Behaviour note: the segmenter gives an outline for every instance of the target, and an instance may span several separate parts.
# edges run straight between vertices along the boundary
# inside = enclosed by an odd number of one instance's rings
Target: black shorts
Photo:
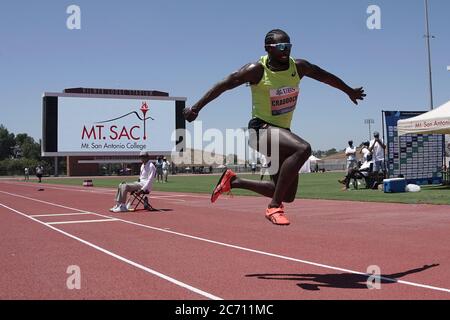
[[[253,144],[254,144],[253,140],[256,139],[256,145],[257,149],[256,149],[259,153],[259,130],[262,129],[267,129],[271,127],[281,128],[281,127],[274,125],[263,120],[258,118],[253,118],[249,121],[248,125],[248,129],[252,129],[256,132],[256,137],[250,133],[249,138],[251,142],[252,140]],[[282,128],[289,131],[291,131],[290,129]]]

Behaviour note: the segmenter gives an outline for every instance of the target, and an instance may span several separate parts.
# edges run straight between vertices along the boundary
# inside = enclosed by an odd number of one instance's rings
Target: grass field
[[[332,172],[326,173],[301,174],[296,198],[361,201],[403,203],[416,204],[420,203],[437,204],[450,204],[450,186],[423,186],[421,192],[413,193],[385,193],[379,190],[361,189],[355,190],[352,186],[350,191],[341,191],[342,186],[336,180],[343,178],[343,173]],[[154,190],[159,191],[201,193],[210,194],[219,179],[219,175],[199,175],[197,176],[169,176],[169,183],[162,183],[154,182]],[[112,177],[108,178],[102,177],[96,179],[94,176],[93,180],[95,187],[111,187],[115,188],[122,181],[136,181],[138,177]],[[75,185],[81,186],[83,182],[83,178],[47,178],[42,181],[48,183]],[[234,189],[232,194],[239,195],[256,195],[250,191]],[[245,175],[246,178],[255,179],[259,179],[259,175]]]

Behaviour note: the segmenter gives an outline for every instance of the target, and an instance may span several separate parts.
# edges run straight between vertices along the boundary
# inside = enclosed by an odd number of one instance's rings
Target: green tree
[[[315,150],[317,151],[313,151],[312,154],[318,158],[319,158],[323,157],[324,151],[320,150]]]
[[[0,160],[6,159],[10,157],[12,154],[12,148],[16,145],[15,140],[14,134],[9,132],[5,126],[1,125],[0,126]]]
[[[39,144],[35,142],[31,143],[26,142],[21,146],[22,152],[23,157],[27,159],[39,160],[40,158],[41,152],[40,148],[41,149]]]
[[[22,157],[28,159],[30,159],[39,160],[40,158],[41,151],[40,144],[36,142],[33,138],[29,136],[25,133],[20,133],[22,134],[17,134],[15,138],[16,144],[16,145],[21,146],[20,147],[22,151]]]
[[[24,144],[25,143],[33,143],[34,141],[35,140],[31,137],[27,135],[29,134],[23,133],[19,133],[21,134],[17,134],[15,137],[16,144],[20,146]]]
[[[339,152],[334,148],[330,149],[325,152],[325,156],[329,156],[337,153]]]

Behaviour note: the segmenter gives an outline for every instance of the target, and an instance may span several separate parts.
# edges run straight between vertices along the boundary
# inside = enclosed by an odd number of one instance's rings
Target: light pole
[[[244,153],[245,151],[244,158],[245,158],[244,161],[244,167],[246,170],[247,166],[247,147],[248,149],[247,142],[247,129],[249,128],[245,127],[240,128],[244,131]]]
[[[428,63],[429,83],[430,106],[430,110],[434,109],[433,108],[433,99],[432,78],[432,74],[431,57],[430,38],[434,38],[435,37],[430,35],[429,21],[428,8],[428,0],[425,0],[425,9],[426,29],[426,35],[425,35],[427,46]]]
[[[369,125],[369,140],[371,140],[371,124],[375,123],[374,122],[374,119],[366,119],[365,118],[364,123]]]

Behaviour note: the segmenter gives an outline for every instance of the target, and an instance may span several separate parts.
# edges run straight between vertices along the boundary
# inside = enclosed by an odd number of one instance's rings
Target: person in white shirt
[[[373,170],[375,172],[384,171],[384,159],[386,146],[383,142],[383,141],[379,136],[379,134],[376,130],[373,135],[374,135],[374,139],[370,141],[369,151],[372,153],[373,157],[373,161],[374,165]]]
[[[360,152],[361,153],[363,154],[363,162],[360,168],[359,167],[359,171],[367,172],[370,170],[370,166],[373,161],[372,160],[372,154],[369,150],[370,142],[369,143],[368,141],[363,143],[363,146]]]
[[[363,154],[363,161],[364,161],[359,168],[357,167],[349,169],[347,174],[343,180],[339,180],[339,182],[345,185],[341,190],[345,191],[349,190],[349,187],[351,179],[355,178],[358,174],[366,176],[370,170],[370,166],[372,162],[372,157],[371,153],[368,148],[369,148],[369,142],[367,141],[368,142],[364,142],[362,148],[360,152],[361,153]]]
[[[42,181],[43,172],[44,170],[42,165],[40,164],[36,167],[35,172],[36,170],[36,175],[39,180],[38,182],[41,183]]]
[[[156,176],[156,168],[154,164],[150,161],[150,157],[148,153],[143,151],[139,156],[142,162],[140,170],[140,176],[138,182],[128,183],[122,182],[119,186],[116,195],[116,205],[109,211],[116,212],[127,212],[128,210],[126,203],[128,193],[137,192],[141,194],[146,192],[150,193],[152,189],[153,183]]]
[[[353,146],[353,141],[351,140],[347,142],[349,146],[345,149],[345,154],[347,157],[346,175],[343,180],[338,180],[339,183],[345,184],[347,177],[351,175],[353,169],[357,168],[356,153],[356,147]]]
[[[26,167],[24,168],[25,180],[25,181],[29,181],[29,169],[30,168]]]
[[[356,154],[356,147],[353,146],[353,141],[351,140],[347,142],[349,146],[345,149],[345,154],[347,157],[347,171],[349,171],[352,169],[357,167]]]
[[[270,162],[268,162],[268,160],[265,155],[261,154],[260,153],[261,165],[260,180],[262,181],[264,179],[265,175],[269,175],[269,170]]]
[[[251,170],[252,174],[255,174],[256,170],[256,164],[257,163],[253,162],[251,164]]]
[[[163,182],[166,183],[167,183],[168,175],[170,164],[164,156],[162,165],[163,177]]]

